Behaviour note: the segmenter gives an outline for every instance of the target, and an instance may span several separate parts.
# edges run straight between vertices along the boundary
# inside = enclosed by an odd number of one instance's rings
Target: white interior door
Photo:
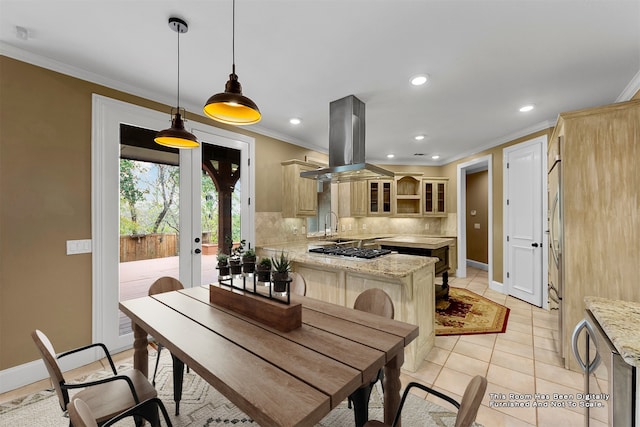
[[[547,191],[542,178],[547,176],[542,172],[547,168],[542,155],[546,152],[546,137],[542,137],[504,149],[505,237],[505,283],[508,294],[540,307],[543,302],[543,262],[546,238],[543,232],[543,219],[546,213],[546,198],[542,195]]]

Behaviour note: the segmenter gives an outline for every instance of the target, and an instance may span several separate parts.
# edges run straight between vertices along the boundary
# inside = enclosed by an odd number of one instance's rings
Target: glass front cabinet
[[[448,179],[444,178],[423,178],[422,182],[423,192],[423,214],[426,216],[446,216],[447,212],[447,205],[446,198],[448,183]]]
[[[368,201],[368,215],[374,216],[379,215],[392,215],[392,188],[393,180],[370,180],[368,183],[369,194]]]

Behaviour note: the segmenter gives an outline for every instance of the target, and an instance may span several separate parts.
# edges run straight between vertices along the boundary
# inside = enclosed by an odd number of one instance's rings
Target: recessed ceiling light
[[[534,105],[524,105],[526,106],[522,106],[519,110],[521,112],[528,112],[533,110],[534,109]]]
[[[420,141],[425,139],[425,135],[417,135],[413,138],[417,141]]]
[[[440,156],[438,155],[433,155],[431,158],[434,160],[436,160],[440,158]]]
[[[388,158],[390,159],[395,157],[395,155],[393,154],[388,154],[387,157]]]
[[[412,85],[416,86],[420,86],[425,84],[429,81],[429,76],[426,74],[420,74],[422,75],[417,75],[412,77],[410,81]]]
[[[299,118],[292,118],[289,120],[290,124],[294,125],[298,125],[303,121]]]

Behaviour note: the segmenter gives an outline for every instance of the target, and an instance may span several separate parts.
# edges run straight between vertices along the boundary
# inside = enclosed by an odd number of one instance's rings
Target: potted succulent
[[[230,245],[231,249],[231,255],[229,258],[229,265],[231,270],[231,274],[238,275],[242,273],[242,255],[244,252],[244,246],[245,240],[241,240],[236,248],[233,248],[233,244]],[[229,242],[231,239],[228,239]]]
[[[260,261],[256,266],[257,279],[261,282],[269,282],[270,278],[272,265],[270,257],[263,257]]]
[[[242,258],[242,271],[245,273],[254,273],[255,269],[256,258],[255,249],[249,248],[243,253]]]
[[[227,254],[221,253],[220,252],[217,256],[219,275],[220,277],[229,276],[230,272],[228,261],[229,258]]]
[[[291,262],[288,257],[284,252],[281,252],[279,256],[271,259],[274,271],[273,270],[272,276],[274,284],[274,292],[285,292],[287,289],[287,284],[290,280],[289,278],[289,274],[291,267]]]

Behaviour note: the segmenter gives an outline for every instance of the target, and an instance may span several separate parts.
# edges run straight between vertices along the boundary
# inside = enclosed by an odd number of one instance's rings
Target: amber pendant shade
[[[219,122],[235,125],[248,125],[256,123],[261,120],[261,114],[256,104],[249,98],[242,95],[242,89],[237,76],[234,71],[230,76],[225,86],[225,92],[219,93],[214,95],[209,98],[203,110],[207,116]]]
[[[164,146],[181,149],[182,148],[195,148],[199,146],[199,144],[196,137],[185,129],[182,117],[179,111],[172,118],[172,127],[158,132],[154,141],[159,144]]]

